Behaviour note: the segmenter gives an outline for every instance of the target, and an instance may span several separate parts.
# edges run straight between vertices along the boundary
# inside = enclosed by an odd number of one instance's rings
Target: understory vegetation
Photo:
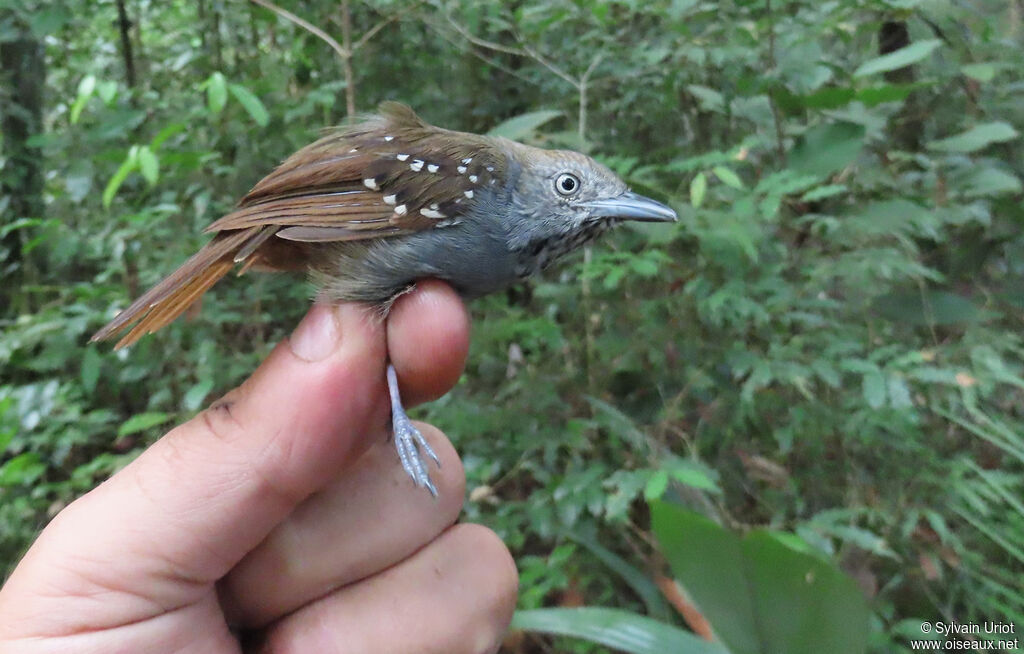
[[[222,0],[170,3],[148,0],[20,0],[0,3],[2,157],[0,213],[0,568],[9,571],[40,528],[62,507],[106,478],[172,425],[187,419],[247,376],[308,308],[311,289],[301,277],[253,274],[224,280],[185,318],[123,352],[87,342],[94,330],[207,241],[202,231],[286,155],[383,99],[406,102],[433,124],[591,153],[642,192],[674,206],[679,223],[623,226],[535,281],[471,303],[473,338],[467,371],[453,393],[415,412],[445,431],[464,458],[468,483],[464,518],[494,528],[517,557],[521,581],[519,626],[564,635],[512,634],[508,652],[642,651],[572,626],[573,616],[601,625],[628,615],[718,638],[723,651],[744,652],[718,616],[730,593],[746,592],[710,537],[669,534],[681,524],[755,547],[766,537],[838,574],[820,603],[864,602],[863,642],[791,651],[908,651],[923,621],[1024,623],[1024,143],[1024,5],[1018,0],[851,0],[847,2],[656,0],[484,3],[461,0],[279,3],[337,40],[333,46],[263,4]],[[620,610],[612,614],[533,612],[580,606]]]

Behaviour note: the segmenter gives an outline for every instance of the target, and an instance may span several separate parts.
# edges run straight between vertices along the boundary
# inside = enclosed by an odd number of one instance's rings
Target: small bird
[[[447,130],[427,124],[405,105],[385,101],[377,113],[302,148],[254,186],[233,211],[206,227],[214,239],[92,336],[91,341],[105,340],[128,329],[115,348],[126,346],[172,322],[232,268],[307,271],[322,298],[334,302],[357,301],[380,306],[385,314],[392,302],[422,278],[443,279],[466,299],[484,295],[526,278],[623,220],[676,221],[672,208],[632,192],[610,169],[577,152],[538,149],[509,140]],[[422,455],[439,460],[402,407],[394,367],[387,365],[394,440],[403,467],[417,485],[437,495]]]

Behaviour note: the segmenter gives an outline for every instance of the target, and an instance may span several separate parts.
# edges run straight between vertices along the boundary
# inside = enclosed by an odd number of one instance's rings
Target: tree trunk
[[[125,4],[125,0],[116,0],[122,55],[124,61],[126,82],[129,88],[135,88],[136,84],[136,71],[131,38],[130,34],[131,26],[131,22],[129,21]]]
[[[42,132],[43,89],[45,82],[45,63],[43,45],[26,29],[14,39],[0,42],[0,68],[3,72],[4,84],[10,94],[0,106],[0,128],[3,134],[3,147],[7,161],[0,178],[0,189],[8,202],[7,208],[0,210],[0,216],[6,216],[5,222],[30,217],[42,217],[44,211],[43,194],[44,180],[42,154],[38,147],[30,145],[30,140]],[[9,301],[27,277],[22,252],[23,230],[14,230],[0,240],[0,275],[5,281],[2,293]],[[24,312],[28,307],[10,307]],[[10,302],[0,302],[0,306],[10,306]]]

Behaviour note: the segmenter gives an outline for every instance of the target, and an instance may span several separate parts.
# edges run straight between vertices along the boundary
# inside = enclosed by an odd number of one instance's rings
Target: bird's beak
[[[678,221],[678,216],[673,209],[663,204],[630,191],[613,198],[590,201],[583,204],[589,212],[592,218],[614,218],[650,222],[661,222]]]

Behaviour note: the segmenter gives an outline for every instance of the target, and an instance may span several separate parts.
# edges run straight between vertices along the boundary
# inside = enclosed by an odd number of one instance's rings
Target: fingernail
[[[335,310],[330,306],[317,303],[311,310],[296,329],[289,340],[289,345],[293,353],[301,359],[311,362],[322,360],[335,351],[339,343],[341,334],[339,322]]]

